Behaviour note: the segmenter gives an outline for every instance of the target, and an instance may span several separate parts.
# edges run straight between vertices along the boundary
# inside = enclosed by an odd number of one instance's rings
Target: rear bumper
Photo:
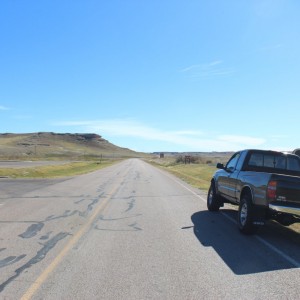
[[[269,207],[270,209],[277,212],[285,213],[293,215],[300,216],[300,207],[292,207],[283,205],[275,204],[271,204],[270,202]]]

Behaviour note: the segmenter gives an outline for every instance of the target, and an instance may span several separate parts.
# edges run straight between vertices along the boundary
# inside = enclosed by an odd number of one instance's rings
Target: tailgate
[[[276,199],[277,201],[288,202],[291,204],[296,204],[300,205],[300,177],[296,176],[280,175],[272,175],[272,180],[276,180],[277,182],[276,195]]]

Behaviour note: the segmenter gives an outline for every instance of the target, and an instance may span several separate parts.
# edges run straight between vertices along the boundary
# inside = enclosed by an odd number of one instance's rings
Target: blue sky
[[[248,148],[291,150],[300,147],[299,125],[300,105],[300,86],[299,82],[300,62],[300,2],[296,0],[132,0],[48,0],[42,1],[2,0],[0,13],[0,132],[22,133],[45,131],[64,133],[97,133],[116,145],[143,152],[166,151],[232,151]]]

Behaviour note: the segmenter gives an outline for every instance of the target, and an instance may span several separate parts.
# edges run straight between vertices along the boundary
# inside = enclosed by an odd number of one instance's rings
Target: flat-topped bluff
[[[35,158],[56,158],[60,157],[76,159],[89,156],[106,156],[117,157],[128,156],[130,157],[137,156],[137,153],[129,149],[116,146],[100,136],[100,135],[93,133],[65,133],[43,132],[38,132],[34,133],[23,133],[19,134],[13,133],[0,133],[0,159],[15,159],[28,157]]]

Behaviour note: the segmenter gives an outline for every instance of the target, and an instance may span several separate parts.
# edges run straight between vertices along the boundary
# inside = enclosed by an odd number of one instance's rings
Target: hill
[[[122,148],[115,145],[104,139],[99,135],[91,133],[76,134],[66,133],[40,132],[36,133],[30,133],[18,134],[8,133],[0,134],[0,159],[65,159],[72,159],[76,160],[81,159],[88,159],[104,157],[111,158],[116,157],[135,157],[143,155],[126,148]]]

